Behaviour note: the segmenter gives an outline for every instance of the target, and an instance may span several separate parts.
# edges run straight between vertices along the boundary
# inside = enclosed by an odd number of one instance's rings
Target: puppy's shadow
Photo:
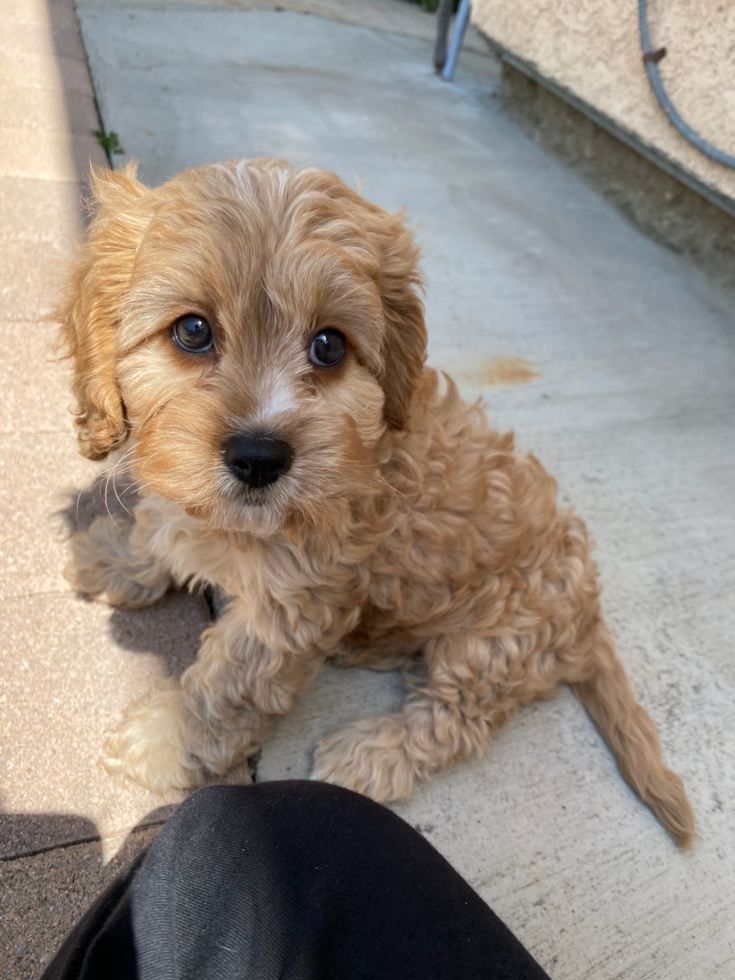
[[[204,594],[193,594],[180,590],[171,590],[154,605],[140,610],[112,609],[109,624],[111,637],[115,644],[127,650],[143,654],[152,654],[159,659],[164,676],[178,677],[196,658],[201,633],[212,622],[211,606]],[[66,501],[57,513],[65,522],[70,537],[75,533],[86,530],[97,517],[108,516],[120,524],[131,522],[134,509],[138,499],[136,489],[127,476],[123,476],[114,487],[105,474],[81,490],[64,490]]]
[[[69,536],[87,529],[97,517],[109,516],[119,523],[131,523],[132,514],[138,502],[137,486],[127,473],[114,472],[112,463],[90,484],[83,488],[66,487],[61,492],[61,496],[65,502],[56,513],[65,523]]]
[[[171,591],[154,605],[145,609],[137,610],[114,609],[109,620],[111,635],[115,643],[124,649],[143,654],[154,654],[160,662],[164,675],[168,677],[178,677],[195,661],[202,631],[210,624],[203,597],[181,591]]]

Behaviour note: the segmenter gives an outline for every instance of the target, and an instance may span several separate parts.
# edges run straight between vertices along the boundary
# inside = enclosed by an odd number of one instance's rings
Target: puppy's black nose
[[[223,456],[227,466],[248,487],[260,488],[272,483],[289,470],[292,460],[292,450],[288,443],[262,436],[235,435],[226,440],[223,446]]]

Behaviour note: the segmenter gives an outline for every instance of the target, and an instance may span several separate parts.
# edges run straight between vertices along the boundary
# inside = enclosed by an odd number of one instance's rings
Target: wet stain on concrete
[[[490,386],[512,386],[526,384],[541,376],[541,373],[533,363],[517,356],[502,356],[481,355],[470,358],[460,367],[456,371],[457,380],[467,383],[478,388]]]

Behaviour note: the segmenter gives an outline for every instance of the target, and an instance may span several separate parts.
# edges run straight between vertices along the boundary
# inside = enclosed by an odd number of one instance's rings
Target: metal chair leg
[[[458,11],[446,61],[443,68],[441,76],[444,80],[449,81],[453,80],[457,65],[469,18],[471,4],[471,0],[461,0],[460,6]]]
[[[434,66],[437,74],[441,74],[446,62],[447,56],[447,45],[449,28],[454,6],[454,0],[441,0],[437,12],[437,34],[434,55]]]

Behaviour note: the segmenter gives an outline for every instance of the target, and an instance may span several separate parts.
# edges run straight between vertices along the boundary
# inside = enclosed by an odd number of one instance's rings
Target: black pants
[[[46,971],[42,980],[522,980],[549,979],[509,930],[428,842],[392,812],[352,792],[315,782],[292,781],[251,786],[214,786],[196,792],[172,816],[155,842],[83,916]]]

